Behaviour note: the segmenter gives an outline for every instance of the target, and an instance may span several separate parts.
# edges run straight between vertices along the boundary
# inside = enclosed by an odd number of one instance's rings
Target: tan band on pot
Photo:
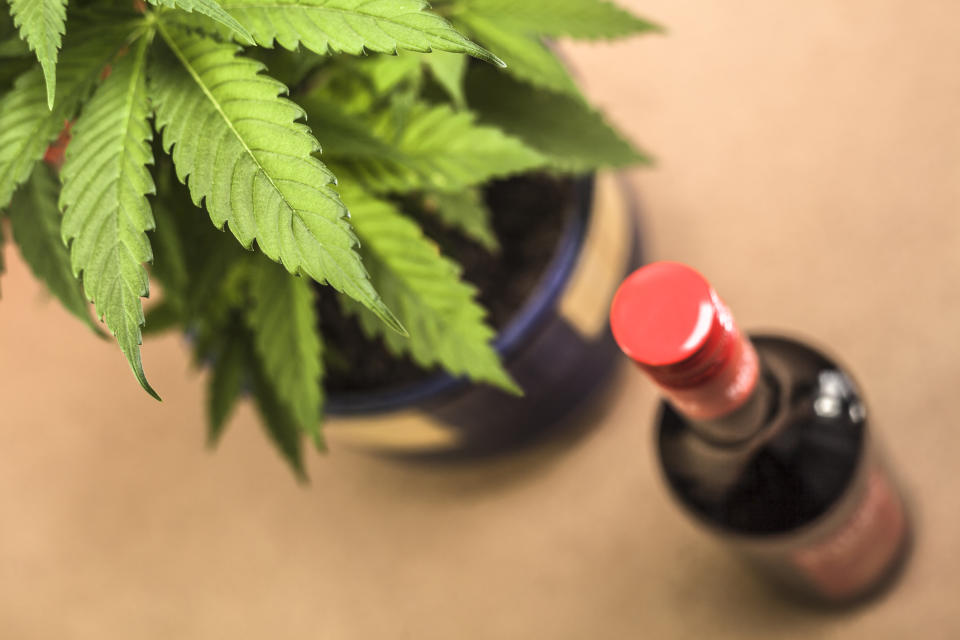
[[[432,417],[424,412],[412,409],[380,415],[361,417],[331,417],[324,426],[324,437],[332,447],[340,446],[387,452],[438,452],[456,447],[460,437],[457,431]]]
[[[627,204],[624,180],[615,174],[598,174],[596,181],[593,208],[586,238],[576,267],[569,284],[559,303],[559,314],[587,340],[595,339],[605,331],[608,323],[609,307],[617,287],[627,272],[634,239],[634,226],[630,217],[633,213]]]

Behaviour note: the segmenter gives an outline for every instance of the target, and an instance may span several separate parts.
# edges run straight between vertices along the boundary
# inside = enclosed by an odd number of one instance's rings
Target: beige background
[[[189,372],[187,352],[176,337],[149,342],[144,351],[148,372],[166,401],[158,406],[139,390],[114,346],[96,340],[43,297],[12,252],[0,303],[0,633],[1,638],[782,638],[948,638],[960,636],[960,614],[951,612],[960,589],[960,500],[957,495],[960,352],[960,174],[960,4],[952,0],[815,0],[803,1],[637,0],[627,3],[670,27],[670,35],[620,44],[570,47],[590,93],[629,133],[660,157],[657,169],[636,174],[650,257],[687,260],[708,273],[746,327],[778,327],[810,334],[838,349],[869,391],[879,430],[915,494],[919,547],[901,584],[882,601],[843,615],[815,614],[777,600],[674,510],[658,480],[649,445],[653,390],[626,367],[611,395],[609,411],[578,439],[495,461],[460,467],[412,466],[340,451],[310,460],[312,486],[297,486],[261,435],[247,406],[238,413],[219,452],[203,450],[202,375]]]

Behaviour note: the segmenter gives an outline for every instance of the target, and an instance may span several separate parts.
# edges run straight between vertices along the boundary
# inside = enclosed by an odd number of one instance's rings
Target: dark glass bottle
[[[783,337],[756,336],[751,340],[738,331],[729,312],[706,281],[694,269],[674,263],[654,263],[632,274],[617,293],[611,315],[615,336],[623,349],[658,383],[665,395],[657,420],[658,457],[673,495],[701,524],[723,538],[769,576],[819,600],[835,603],[853,601],[878,591],[895,572],[905,554],[909,537],[906,513],[901,496],[873,444],[865,402],[851,376],[829,358],[807,345]]]

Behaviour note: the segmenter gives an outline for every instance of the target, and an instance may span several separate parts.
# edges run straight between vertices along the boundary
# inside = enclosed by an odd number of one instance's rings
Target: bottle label
[[[842,599],[853,596],[867,588],[885,572],[900,549],[906,530],[904,509],[900,498],[882,467],[874,466],[867,477],[866,489],[859,503],[837,529],[818,542],[794,552],[791,561],[825,596],[835,599]]]

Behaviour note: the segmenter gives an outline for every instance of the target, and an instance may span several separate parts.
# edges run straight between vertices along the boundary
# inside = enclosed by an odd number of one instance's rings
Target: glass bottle
[[[660,261],[637,270],[621,286],[614,299],[611,314],[612,330],[619,345],[659,387],[665,396],[658,413],[656,441],[659,461],[674,498],[702,525],[726,541],[760,571],[799,592],[823,602],[844,604],[874,594],[895,575],[909,545],[909,525],[903,498],[875,444],[864,399],[852,377],[832,359],[802,342],[775,335],[747,336],[740,332],[726,306],[702,275],[686,265]]]

